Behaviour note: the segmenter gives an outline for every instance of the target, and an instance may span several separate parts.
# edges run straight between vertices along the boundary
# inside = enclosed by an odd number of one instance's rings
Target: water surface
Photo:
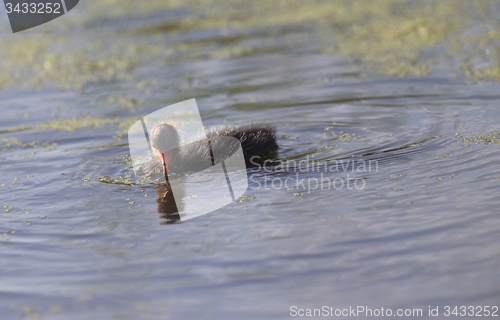
[[[371,53],[355,55],[341,28],[357,22],[360,7],[336,4],[339,11],[351,9],[352,17],[339,20],[337,37],[325,38],[337,25],[316,25],[306,14],[323,18],[321,6],[294,16],[295,7],[291,5],[267,25],[243,17],[247,8],[236,5],[237,22],[226,21],[226,28],[208,10],[204,20],[198,17],[198,8],[171,3],[158,13],[134,11],[129,2],[107,15],[98,13],[116,2],[87,2],[74,9],[74,20],[64,22],[75,28],[65,32],[54,23],[46,25],[53,33],[27,34],[0,53],[6,56],[0,91],[0,203],[2,207],[0,230],[2,316],[11,319],[168,319],[235,319],[278,319],[290,317],[290,306],[305,308],[364,306],[372,308],[422,308],[425,316],[429,307],[498,305],[500,299],[499,198],[500,183],[499,88],[495,66],[498,60],[498,9],[494,1],[484,10],[456,7],[464,22],[449,21],[448,30],[435,23],[444,8],[432,1],[421,5],[423,13],[436,4],[435,16],[405,18],[407,25],[390,15],[399,32],[420,35],[419,54],[413,61],[398,46],[397,33],[392,47],[382,51],[383,42]],[[205,126],[258,122],[276,124],[279,149],[278,158],[287,170],[249,169],[250,189],[236,202],[205,216],[171,225],[157,212],[156,187],[151,183],[136,183],[131,174],[126,130],[141,117],[168,105],[196,97]],[[327,179],[347,182],[347,178],[363,183],[363,188],[335,188],[320,180]],[[349,163],[338,170],[311,170],[314,164]],[[373,160],[378,164],[370,170],[358,170],[353,164]],[[379,1],[395,10],[406,10],[389,1]],[[372,27],[384,23],[374,11]],[[370,46],[354,28],[359,45]],[[295,170],[300,160],[309,170]],[[443,33],[425,33],[435,27]],[[389,51],[392,60],[382,58]],[[303,179],[305,188],[295,184]],[[288,178],[289,186],[279,185]]]

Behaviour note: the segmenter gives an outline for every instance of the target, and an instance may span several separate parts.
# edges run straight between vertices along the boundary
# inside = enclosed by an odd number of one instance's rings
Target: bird
[[[206,131],[206,138],[189,143],[180,145],[179,128],[178,124],[167,119],[157,124],[150,130],[149,135],[152,157],[143,170],[145,175],[164,174],[168,182],[167,173],[180,174],[190,171],[200,171],[210,166],[221,162],[233,155],[238,149],[240,145],[247,168],[263,165],[266,161],[275,157],[279,146],[276,141],[276,129],[274,125],[266,124],[251,124],[239,126],[220,126],[212,128]],[[225,139],[225,137],[231,137],[236,139]]]

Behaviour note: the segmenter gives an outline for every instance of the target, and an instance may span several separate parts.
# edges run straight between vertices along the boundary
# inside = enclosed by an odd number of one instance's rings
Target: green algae
[[[46,142],[42,144],[41,145],[39,141],[27,142],[23,143],[23,142],[15,138],[1,138],[1,140],[7,148],[8,147],[19,146],[23,148],[42,148],[50,150],[51,150],[59,145],[56,143],[52,143]],[[34,154],[33,152],[29,154]]]
[[[9,44],[0,42],[0,57],[2,57],[3,71],[0,77],[0,87],[16,87],[22,89],[42,88],[48,86],[64,89],[79,89],[86,83],[95,83],[101,81],[124,80],[132,80],[131,72],[139,60],[139,56],[134,57],[134,46],[119,42],[108,46],[103,39],[94,39],[89,41],[82,47],[75,45],[65,50],[57,50],[53,48],[70,40],[63,35],[54,36],[50,35],[38,34],[27,41],[21,41],[10,39]],[[10,47],[10,50],[2,50]]]
[[[107,125],[112,124],[117,124],[122,118],[102,118],[94,117],[90,115],[86,115],[81,117],[75,117],[68,119],[60,119],[49,122],[42,123],[35,126],[36,129],[65,131],[72,132],[79,129],[90,127],[96,128],[101,128]]]
[[[94,178],[84,178],[80,180],[84,182],[95,181],[101,183],[117,185],[129,186],[138,185],[149,185],[154,183],[158,183],[162,182],[162,178],[155,179],[148,177],[139,177],[133,178],[131,174],[129,175],[103,176],[101,176]]]
[[[251,195],[243,195],[245,196],[240,196],[238,202],[242,203],[244,202],[248,202],[255,199],[255,197]]]
[[[478,144],[487,145],[500,143],[500,132],[494,132],[488,135],[474,136],[470,138],[463,138],[458,134],[454,134],[456,138],[461,138],[461,139],[456,142],[459,143],[465,143],[465,147],[469,146],[471,144]]]
[[[135,70],[144,64],[199,60],[210,58],[228,58],[267,53],[284,52],[307,45],[310,50],[322,53],[348,56],[354,64],[362,66],[363,75],[376,74],[388,76],[425,76],[439,64],[458,57],[459,63],[456,69],[472,80],[500,81],[500,26],[491,19],[487,19],[491,1],[436,1],[360,0],[356,1],[336,0],[277,0],[245,1],[241,0],[165,1],[150,0],[145,4],[132,0],[89,0],[85,12],[72,14],[74,25],[61,27],[50,34],[27,34],[22,37],[11,37],[0,39],[0,87],[39,88],[50,86],[70,90],[77,90],[86,84],[117,80],[122,81],[135,80]],[[95,33],[89,26],[105,21],[141,17],[145,19],[156,12],[167,12],[184,8],[186,13],[169,22],[150,25],[131,25],[123,31]],[[210,37],[196,41],[186,41],[180,36],[183,32],[204,30],[236,31],[237,35]],[[478,24],[487,26],[468,37],[463,32]],[[299,39],[298,34],[304,34],[315,43],[314,47]],[[241,43],[250,36],[260,40],[256,45]],[[74,28],[84,32],[75,38]],[[431,51],[442,45],[437,54]],[[277,36],[284,39],[280,44],[276,40]],[[165,34],[172,35],[167,43]],[[136,80],[140,88],[142,80]]]
[[[24,147],[22,148],[30,147],[34,147],[39,142],[35,141],[35,142],[24,143],[19,140],[15,138],[1,138],[2,141],[6,147],[19,146]]]
[[[73,132],[80,129],[89,128],[98,129],[108,125],[113,125],[117,127],[115,139],[119,140],[126,134],[133,123],[140,119],[140,116],[122,117],[115,117],[105,118],[95,117],[91,115],[83,115],[83,116],[66,119],[59,119],[38,124],[34,126],[25,126],[8,129],[8,132],[14,132],[24,130],[41,130],[60,131]],[[24,147],[45,148],[52,149],[58,144],[54,143],[47,143],[41,144],[37,141],[24,143],[15,138],[2,138],[2,140],[7,147],[18,146]]]
[[[467,39],[467,42],[456,44],[457,52],[464,48],[467,44],[469,53],[462,58],[462,63],[461,67],[465,75],[476,81],[488,80],[493,81],[499,81],[500,77],[500,62],[498,58],[500,53],[500,31],[493,28],[489,28],[478,36]]]

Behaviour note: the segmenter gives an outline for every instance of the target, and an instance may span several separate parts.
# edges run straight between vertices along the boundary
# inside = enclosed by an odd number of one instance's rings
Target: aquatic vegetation
[[[132,159],[130,155],[120,155],[120,157],[124,160],[126,164],[132,164]]]
[[[1,138],[2,141],[6,147],[19,146],[24,147],[22,148],[30,147],[34,147],[39,142],[35,141],[35,142],[24,143],[19,140],[15,138]]]
[[[118,124],[121,118],[104,118],[106,119],[90,116],[92,115],[86,115],[82,117],[75,117],[68,119],[60,119],[49,122],[43,123],[36,126],[37,129],[50,130],[66,131],[71,132],[80,129],[88,127],[99,128],[103,127],[109,124]]]
[[[121,0],[119,5],[113,0],[91,2],[81,14],[73,14],[72,25],[46,26],[53,33],[28,35],[24,37],[0,39],[0,65],[3,71],[0,77],[0,87],[37,88],[49,86],[77,90],[84,84],[115,80],[126,81],[134,80],[136,68],[145,64],[216,58],[229,58],[266,53],[285,52],[303,46],[308,39],[315,39],[317,53],[345,55],[362,68],[364,74],[379,74],[389,76],[425,76],[438,64],[448,63],[457,57],[459,62],[451,64],[472,80],[500,80],[500,29],[493,19],[487,19],[491,1],[408,1],[386,0],[373,1],[317,0],[306,1],[270,0],[252,1],[235,0],[229,2],[221,0],[189,1],[148,1],[148,5],[137,5],[137,1]],[[179,35],[185,32],[220,29],[221,35],[196,41],[184,41]],[[169,22],[148,22],[151,14],[174,10],[182,12]],[[76,28],[89,34],[83,42],[72,39]],[[487,25],[470,36],[463,32],[476,24]],[[137,79],[137,88],[144,87],[143,79]],[[251,37],[258,41],[251,43],[244,40]],[[124,23],[124,17],[130,18],[130,24]],[[166,40],[164,34],[173,35]],[[112,31],[119,31],[119,37]]]
[[[243,202],[247,202],[251,200],[255,199],[255,197],[251,195],[244,195],[239,198],[238,202],[242,203]]]
[[[23,148],[30,148],[28,147],[37,148],[44,148],[50,150],[54,149],[53,148],[59,146],[57,145],[59,144],[55,143],[46,142],[42,144],[38,144],[41,142],[37,141],[29,142],[24,143],[19,140],[15,138],[1,138],[2,141],[7,148],[15,146],[19,146]],[[35,153],[30,153],[33,154]]]
[[[73,132],[80,129],[87,128],[93,128],[97,129],[109,125],[115,125],[117,128],[115,139],[119,140],[127,133],[130,126],[138,120],[141,116],[100,118],[88,115],[83,115],[83,116],[66,119],[60,119],[48,122],[44,122],[34,126],[23,126],[9,129],[8,132],[12,132],[37,129],[44,130]],[[52,149],[58,145],[55,143],[44,142],[41,146],[38,141],[26,143],[24,143],[15,138],[1,138],[1,139],[7,147],[18,146],[25,147],[43,148]]]
[[[500,81],[500,62],[498,58],[500,50],[500,30],[499,30],[493,26],[490,26],[478,36],[468,38],[460,43],[456,44],[456,52],[460,52],[462,50],[467,50],[468,54],[462,56],[462,63],[461,67],[465,75],[474,80],[479,81],[481,80]]]
[[[465,143],[466,148],[468,145],[473,144],[493,144],[500,143],[500,132],[494,132],[488,135],[474,136],[470,138],[463,138],[458,134],[456,133],[454,137],[457,138],[462,138],[456,142],[459,143]]]
[[[181,199],[183,200],[187,200],[191,199],[196,198],[199,196],[197,195],[190,195],[192,196],[187,196]]]

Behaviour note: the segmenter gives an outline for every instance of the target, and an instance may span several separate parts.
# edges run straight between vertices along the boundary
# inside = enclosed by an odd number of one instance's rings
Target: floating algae
[[[81,13],[73,12],[72,25],[47,24],[46,28],[59,28],[48,34],[27,34],[23,37],[0,39],[0,87],[37,88],[50,86],[76,90],[84,83],[97,83],[101,81],[135,81],[140,88],[144,79],[135,79],[137,68],[147,64],[161,64],[183,60],[198,60],[210,58],[228,58],[268,53],[286,52],[303,46],[312,39],[317,45],[315,52],[347,56],[365,72],[391,76],[425,76],[440,62],[454,61],[449,69],[452,73],[456,70],[473,80],[500,80],[500,28],[490,16],[491,1],[434,1],[364,0],[354,1],[336,0],[326,1],[320,0],[298,1],[280,0],[242,1],[209,0],[201,1],[149,1],[147,6],[132,0],[108,1],[89,0]],[[220,30],[221,35],[196,41],[186,41],[180,36],[185,31]],[[153,14],[174,11],[184,12],[167,21],[161,20],[151,25]],[[464,32],[479,24],[485,26],[471,37]],[[111,28],[98,27],[104,22],[110,22]],[[76,28],[83,34],[75,38],[73,32]],[[242,41],[251,36],[262,41]],[[164,37],[165,32],[173,37]]]
[[[118,128],[116,132],[115,139],[119,140],[127,133],[130,126],[138,120],[142,116],[120,117],[100,118],[89,115],[85,115],[80,117],[75,117],[68,119],[60,119],[31,126],[25,126],[8,129],[8,132],[12,132],[36,129],[58,131],[63,131],[72,132],[80,129],[92,127],[96,129],[101,128],[107,125],[118,125]],[[26,143],[24,143],[14,138],[2,138],[1,140],[5,143],[7,147],[15,146],[41,148],[52,148],[58,145],[56,144],[47,142],[40,146],[38,141]]]
[[[4,144],[6,147],[19,146],[23,148],[30,148],[28,147],[37,148],[44,148],[50,150],[59,145],[56,143],[52,143],[46,142],[42,144],[38,144],[41,142],[37,141],[29,142],[24,143],[21,141],[15,138],[1,138],[1,140]]]
[[[474,136],[470,138],[463,138],[457,141],[457,143],[467,143],[463,146],[468,146],[471,144],[484,144],[482,145],[500,143],[500,132],[494,132],[488,135]],[[455,137],[460,137],[457,133]]]

